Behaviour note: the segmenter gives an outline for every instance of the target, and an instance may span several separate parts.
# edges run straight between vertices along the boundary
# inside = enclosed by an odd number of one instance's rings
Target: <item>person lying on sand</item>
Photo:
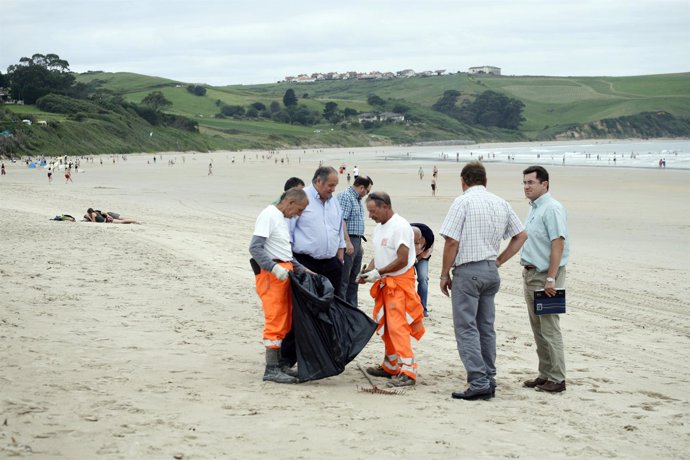
[[[95,210],[92,208],[88,208],[87,212],[84,216],[84,221],[88,222],[101,223],[131,224],[139,224],[140,222],[130,218],[123,217],[119,213],[111,212],[103,212],[99,210]]]

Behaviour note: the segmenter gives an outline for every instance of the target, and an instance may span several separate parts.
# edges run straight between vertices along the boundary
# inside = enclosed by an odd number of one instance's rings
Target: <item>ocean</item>
[[[431,151],[427,148],[416,152],[412,146],[409,154],[398,155],[396,159],[410,158],[430,160],[456,161],[465,162],[481,158],[486,162],[511,162],[527,164],[591,166],[627,167],[642,168],[660,168],[660,160],[665,160],[665,167],[671,169],[690,169],[690,140],[637,140],[633,141],[617,140],[600,140],[585,142],[543,142],[491,145],[476,144],[438,147]]]

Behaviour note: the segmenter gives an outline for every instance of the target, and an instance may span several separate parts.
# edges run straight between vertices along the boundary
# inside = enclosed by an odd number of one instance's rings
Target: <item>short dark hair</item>
[[[531,174],[532,173],[536,173],[536,177],[540,183],[544,181],[549,181],[549,174],[547,170],[543,167],[538,165],[534,165],[527,168],[523,171],[523,175]]]
[[[286,191],[294,187],[300,186],[305,186],[305,184],[303,180],[297,177],[290,177],[285,183],[284,187],[284,191]]]
[[[354,179],[353,186],[357,187],[358,186],[362,186],[368,187],[372,185],[373,185],[373,180],[368,176],[361,176],[361,175]]]
[[[324,183],[332,173],[337,173],[336,169],[330,166],[321,166],[316,170],[314,175],[312,179],[312,184],[315,184],[319,180]]]
[[[473,161],[466,164],[463,168],[461,172],[461,176],[465,184],[470,187],[477,185],[481,185],[486,186],[487,182],[486,170],[482,163],[478,161]]]
[[[389,195],[385,192],[373,192],[368,195],[366,202],[373,201],[374,201],[382,203],[388,205],[390,208],[392,205],[391,200]],[[376,204],[377,207],[382,207],[378,204]]]

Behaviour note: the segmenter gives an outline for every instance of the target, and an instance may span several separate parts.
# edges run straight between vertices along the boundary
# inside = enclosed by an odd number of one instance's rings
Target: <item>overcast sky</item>
[[[454,72],[481,65],[499,66],[507,75],[619,76],[690,71],[690,0],[440,0],[436,1],[380,0],[280,0],[194,0],[0,0],[0,70],[4,73],[24,55],[55,53],[70,63],[71,70],[78,72],[93,70],[134,72],[192,83],[207,83],[213,85],[267,83],[281,80],[287,75],[334,71],[395,71],[411,68],[417,71],[443,69]]]

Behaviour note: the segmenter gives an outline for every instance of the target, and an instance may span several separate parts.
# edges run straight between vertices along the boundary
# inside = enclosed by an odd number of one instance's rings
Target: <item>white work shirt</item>
[[[256,219],[254,235],[266,238],[264,248],[267,254],[273,259],[277,259],[283,261],[292,261],[292,251],[289,231],[287,221],[282,212],[274,205],[270,205],[262,211]]]
[[[404,268],[392,273],[385,274],[384,276],[396,276],[405,273],[415,264],[416,258],[414,246],[414,234],[412,228],[407,220],[396,213],[384,224],[377,224],[374,230],[373,243],[374,241],[374,265],[376,269],[380,269],[388,265],[397,258],[397,251],[401,244],[408,248],[408,261]]]

